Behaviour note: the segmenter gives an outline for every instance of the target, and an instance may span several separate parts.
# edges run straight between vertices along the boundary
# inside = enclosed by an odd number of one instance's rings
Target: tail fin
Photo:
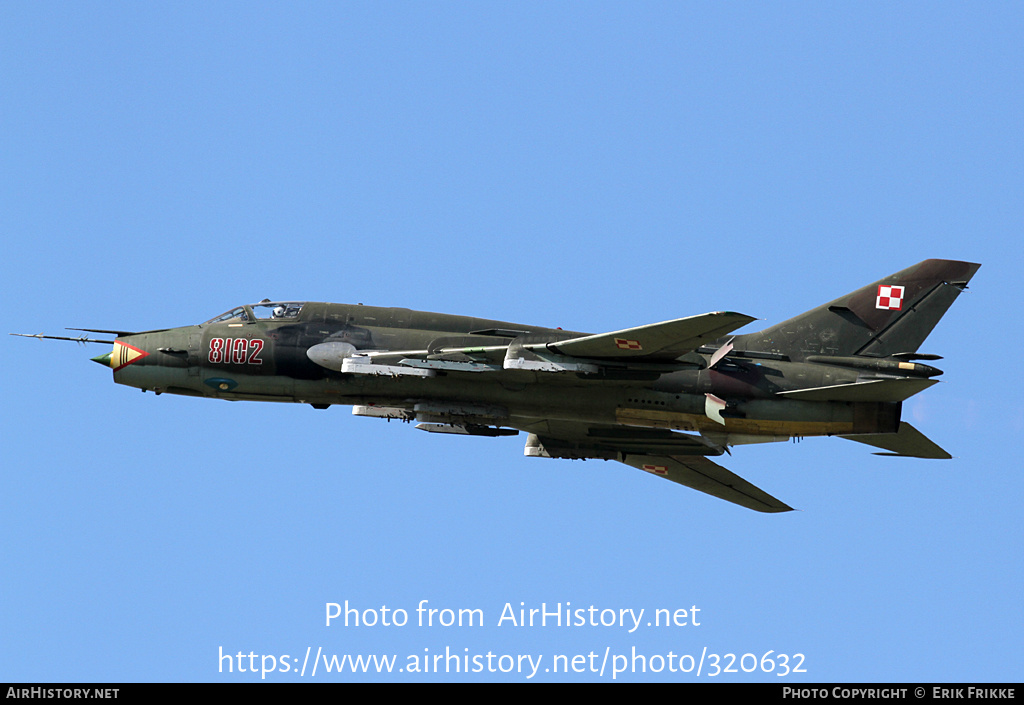
[[[786,354],[793,360],[801,360],[809,355],[853,355],[884,356],[915,353],[926,338],[981,265],[962,261],[929,259],[889,276],[812,310],[759,332],[736,337],[734,345],[738,349]]]

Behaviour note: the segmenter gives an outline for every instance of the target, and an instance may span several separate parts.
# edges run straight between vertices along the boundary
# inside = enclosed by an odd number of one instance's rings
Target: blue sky
[[[612,657],[720,654],[737,656],[732,673],[662,671],[617,674],[619,680],[820,682],[827,681],[1019,681],[1022,650],[1021,403],[1016,388],[1022,265],[1022,8],[1016,3],[302,3],[37,3],[5,4],[0,30],[0,212],[7,332],[60,334],[65,326],[137,330],[199,323],[235,305],[267,298],[393,305],[598,332],[718,310],[739,311],[775,323],[929,257],[980,261],[982,269],[921,350],[942,355],[943,383],[904,404],[904,417],[957,457],[947,462],[876,457],[867,447],[833,438],[735,449],[726,466],[801,511],[760,515],[612,463],[524,459],[519,438],[442,438],[332,409],[155,396],[117,385],[89,359],[103,348],[4,336],[0,494],[0,681],[250,681],[262,674],[227,672],[219,654],[288,655],[289,672],[266,673],[266,680],[611,680]],[[306,653],[398,656],[397,668],[447,649],[458,655],[541,656],[539,673],[295,674]],[[640,610],[699,608],[699,627],[498,626],[504,605]],[[407,610],[405,627],[325,626],[325,604],[347,602],[361,609]],[[415,610],[422,600],[435,609],[480,609],[483,627],[419,627]],[[740,657],[803,653],[805,673],[743,673]],[[548,673],[556,655],[610,656],[604,673]]]

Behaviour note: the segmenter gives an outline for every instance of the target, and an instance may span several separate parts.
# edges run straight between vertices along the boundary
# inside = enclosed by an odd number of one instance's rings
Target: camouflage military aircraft
[[[112,344],[113,351],[91,359],[112,368],[115,382],[148,391],[225,399],[307,403],[320,410],[335,404],[352,405],[354,415],[418,422],[417,428],[434,433],[500,436],[528,433],[524,454],[533,457],[613,460],[757,511],[782,512],[792,508],[708,459],[736,445],[835,435],[882,449],[882,455],[949,459],[948,454],[901,418],[901,402],[935,384],[941,371],[919,360],[940,360],[938,355],[918,354],[918,348],[981,265],[932,258],[759,332],[727,336],[755,319],[736,312],[715,312],[596,335],[468,317],[361,305],[269,300],[240,306],[199,325],[139,332],[73,329],[116,336],[115,340],[30,336]]]

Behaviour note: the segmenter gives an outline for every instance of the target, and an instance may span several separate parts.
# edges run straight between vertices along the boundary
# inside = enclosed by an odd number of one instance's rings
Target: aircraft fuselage
[[[512,335],[554,341],[579,337],[587,334],[469,317],[357,305],[306,303],[295,320],[231,320],[120,337],[115,344],[130,352],[112,361],[115,382],[149,391],[226,399],[306,403],[320,408],[336,404],[411,407],[418,403],[492,406],[493,415],[433,414],[498,426],[513,416],[751,436],[780,437],[895,432],[899,422],[899,402],[796,401],[778,397],[778,392],[856,382],[863,369],[814,363],[736,358],[714,369],[706,369],[712,354],[701,354],[684,368],[657,372],[625,367],[596,373],[566,371],[557,373],[497,368],[483,372],[437,369],[432,376],[351,374],[329,369],[309,359],[308,350],[327,341],[349,343],[357,351],[439,350],[435,357],[443,361],[445,348],[483,349],[509,343]],[[725,403],[718,421],[708,414],[709,394]],[[474,331],[496,331],[504,334],[474,335]]]

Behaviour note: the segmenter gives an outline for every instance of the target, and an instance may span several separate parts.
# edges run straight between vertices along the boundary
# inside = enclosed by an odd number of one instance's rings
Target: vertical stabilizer
[[[885,356],[901,353],[914,354],[981,265],[962,261],[929,259],[863,287],[851,293],[762,331],[737,337],[734,344],[737,349],[785,354],[796,362],[810,355],[846,356],[850,355]]]

